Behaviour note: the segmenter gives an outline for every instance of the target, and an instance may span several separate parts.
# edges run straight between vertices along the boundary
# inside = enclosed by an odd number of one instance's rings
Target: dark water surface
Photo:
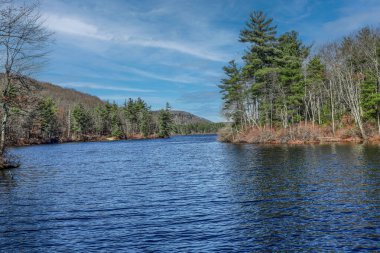
[[[279,146],[235,145],[218,143],[215,136],[190,136],[159,140],[130,141],[45,145],[13,149],[13,153],[20,155],[23,164],[22,168],[0,172],[0,252],[89,252],[93,251],[112,252],[216,252],[291,251],[321,252],[330,251],[380,251],[380,146],[358,145],[331,145]]]

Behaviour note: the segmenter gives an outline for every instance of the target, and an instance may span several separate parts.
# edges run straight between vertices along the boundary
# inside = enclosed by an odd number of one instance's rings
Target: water
[[[23,167],[15,170],[0,172],[0,252],[91,252],[212,252],[299,251],[313,252],[332,251],[380,251],[380,146],[360,145],[331,145],[277,146],[237,145],[218,143],[215,136],[188,136],[161,140],[130,141],[45,145],[13,149],[13,153],[20,155]]]

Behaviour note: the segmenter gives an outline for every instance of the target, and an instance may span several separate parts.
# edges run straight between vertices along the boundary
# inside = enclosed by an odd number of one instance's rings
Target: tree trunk
[[[320,100],[318,97],[317,102],[318,113],[317,111],[318,115],[318,124],[321,125],[321,111]]]
[[[361,121],[362,120],[358,121],[358,125],[362,136],[362,138],[366,140],[367,139],[367,135],[365,133],[364,128]]]
[[[334,109],[333,94],[332,86],[331,81],[330,79],[330,96],[331,110],[331,114],[332,126],[333,136],[335,136],[335,125],[334,112],[335,114]]]
[[[377,119],[378,131],[379,136],[380,134],[380,111],[379,104],[377,104],[376,109]],[[380,78],[378,78],[377,81],[377,92],[379,95],[380,91]]]
[[[67,138],[70,139],[71,131],[71,111],[69,108],[68,115],[68,127],[67,134]]]
[[[9,111],[8,98],[11,85],[11,81],[9,71],[5,71],[5,75],[3,80],[5,81],[4,85],[4,89],[2,92],[2,102],[3,116],[1,124],[0,132],[0,156],[3,156],[5,150],[6,132],[7,128],[6,130],[9,115]]]
[[[8,122],[9,110],[6,104],[3,104],[2,109],[3,107],[3,116],[1,124],[1,128],[0,147],[0,156],[2,156],[3,155],[5,150],[6,132],[7,122]]]

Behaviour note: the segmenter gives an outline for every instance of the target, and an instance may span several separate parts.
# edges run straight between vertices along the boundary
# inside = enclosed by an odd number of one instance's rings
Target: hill
[[[199,124],[203,124],[203,123],[207,124],[214,123],[204,118],[200,117],[188,112],[184,111],[172,110],[171,113],[173,117],[173,123],[177,125],[182,125]],[[160,111],[154,111],[153,114],[158,116],[159,112]]]
[[[37,96],[42,98],[47,97],[51,97],[56,103],[58,105],[68,108],[78,103],[80,103],[88,107],[95,107],[106,103],[98,97],[81,92],[77,91],[73,89],[64,88],[60,86],[45,82],[40,82],[33,79],[33,85],[35,88],[35,93]]]
[[[41,98],[47,97],[51,97],[58,105],[67,108],[71,107],[76,104],[79,103],[83,104],[86,107],[92,108],[100,105],[104,105],[106,102],[95,96],[80,92],[73,89],[64,88],[60,86],[45,82],[40,82],[33,80],[34,85],[37,95]],[[185,125],[203,123],[212,123],[211,121],[188,112],[176,110],[171,111],[173,118],[173,123],[177,125]],[[159,111],[153,111],[153,114],[158,115]]]

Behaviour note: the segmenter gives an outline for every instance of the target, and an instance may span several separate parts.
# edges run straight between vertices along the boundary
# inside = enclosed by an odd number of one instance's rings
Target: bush
[[[218,132],[218,140],[222,142],[232,142],[234,139],[234,132],[233,128],[229,127],[223,127],[225,128],[221,128]]]

